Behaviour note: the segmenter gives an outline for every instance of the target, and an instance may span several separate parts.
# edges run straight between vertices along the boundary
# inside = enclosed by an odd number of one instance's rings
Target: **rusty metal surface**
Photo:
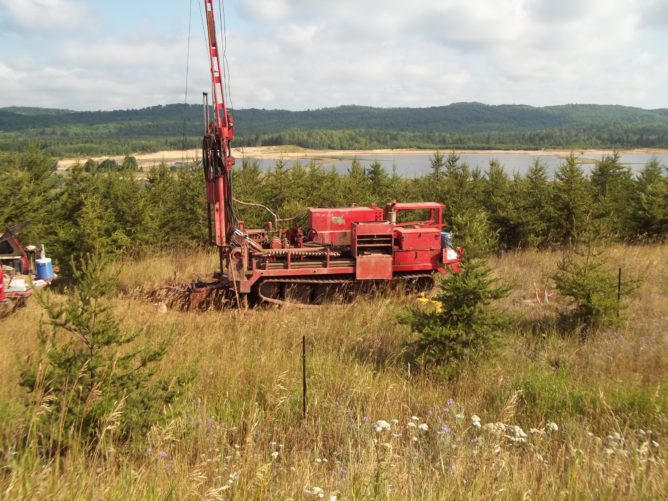
[[[356,280],[391,280],[393,275],[392,264],[392,255],[376,254],[369,254],[371,255],[358,256],[356,270]]]

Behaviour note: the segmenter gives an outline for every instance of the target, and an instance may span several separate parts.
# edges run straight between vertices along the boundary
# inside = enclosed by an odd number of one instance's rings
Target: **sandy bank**
[[[238,159],[248,158],[257,159],[282,159],[289,160],[330,159],[377,156],[400,156],[422,154],[432,155],[435,150],[401,149],[351,150],[314,150],[301,148],[293,146],[265,146],[261,147],[253,147],[233,148],[233,155]],[[604,155],[613,153],[613,150],[588,149],[580,150],[544,149],[542,150],[456,150],[459,154],[510,155],[551,156],[566,157],[573,151],[576,155],[591,158],[599,158]],[[201,158],[201,150],[196,148],[191,150],[176,150],[134,155],[141,167],[149,167],[162,163],[170,164],[195,161]],[[620,153],[627,154],[668,154],[668,149],[638,149],[634,150],[616,150]],[[76,164],[85,162],[88,157],[80,158],[66,158],[58,161],[58,169],[63,170]],[[92,158],[97,162],[107,158],[122,162],[124,156],[105,156]],[[440,150],[447,154],[450,150]]]

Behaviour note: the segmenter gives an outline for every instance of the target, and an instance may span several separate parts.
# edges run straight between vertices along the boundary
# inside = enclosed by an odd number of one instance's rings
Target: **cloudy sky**
[[[521,103],[535,105],[574,103],[620,104],[650,108],[668,107],[668,0],[225,0],[228,56],[233,106],[299,110],[347,104],[379,106],[434,106],[463,101],[478,101],[490,104]],[[197,103],[208,85],[208,64],[201,17],[201,1],[185,0],[0,0],[0,106],[20,105],[88,110],[133,108],[184,101],[187,61],[189,65],[189,103]],[[190,59],[187,55],[189,23],[191,27]]]

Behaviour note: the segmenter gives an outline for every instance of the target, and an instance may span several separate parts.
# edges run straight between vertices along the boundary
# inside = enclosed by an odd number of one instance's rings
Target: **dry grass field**
[[[516,328],[501,341],[496,354],[451,382],[408,366],[403,355],[411,333],[396,320],[400,310],[416,301],[399,293],[311,310],[291,308],[179,313],[141,299],[143,292],[171,281],[180,282],[211,273],[216,258],[204,253],[123,262],[115,312],[127,329],[142,329],[141,343],[171,339],[171,346],[158,371],[162,376],[187,369],[196,375],[179,407],[166,411],[165,423],[123,445],[111,439],[91,457],[73,447],[59,462],[46,460],[18,442],[34,412],[50,412],[49,407],[25,410],[25,394],[18,384],[20,362],[36,350],[38,324],[45,315],[36,301],[0,323],[0,496],[5,499],[537,499],[665,499],[668,488],[666,461],[668,429],[668,246],[612,247],[608,262],[642,278],[642,286],[629,302],[628,319],[621,328],[600,333],[583,344],[548,327],[565,300],[551,293],[546,274],[554,272],[560,253],[528,251],[493,259],[491,264],[497,275],[513,285],[513,292],[500,306],[515,318]],[[301,417],[301,336],[308,340],[308,417]]]

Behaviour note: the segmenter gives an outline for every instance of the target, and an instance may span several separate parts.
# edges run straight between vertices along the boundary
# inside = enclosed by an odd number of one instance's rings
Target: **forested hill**
[[[297,144],[308,147],[345,148],[384,147],[597,147],[668,147],[668,109],[649,110],[613,105],[567,105],[543,107],[520,105],[487,105],[479,103],[457,103],[446,106],[423,108],[379,108],[351,106],[302,111],[244,109],[234,110],[236,133],[242,144]],[[82,154],[96,147],[117,150],[126,146],[145,150],[183,143],[184,134],[189,144],[197,141],[202,132],[202,110],[200,105],[173,104],[134,110],[75,112],[67,110],[13,107],[0,109],[0,149],[13,149],[11,144],[31,139],[38,139],[51,149],[83,149]]]

